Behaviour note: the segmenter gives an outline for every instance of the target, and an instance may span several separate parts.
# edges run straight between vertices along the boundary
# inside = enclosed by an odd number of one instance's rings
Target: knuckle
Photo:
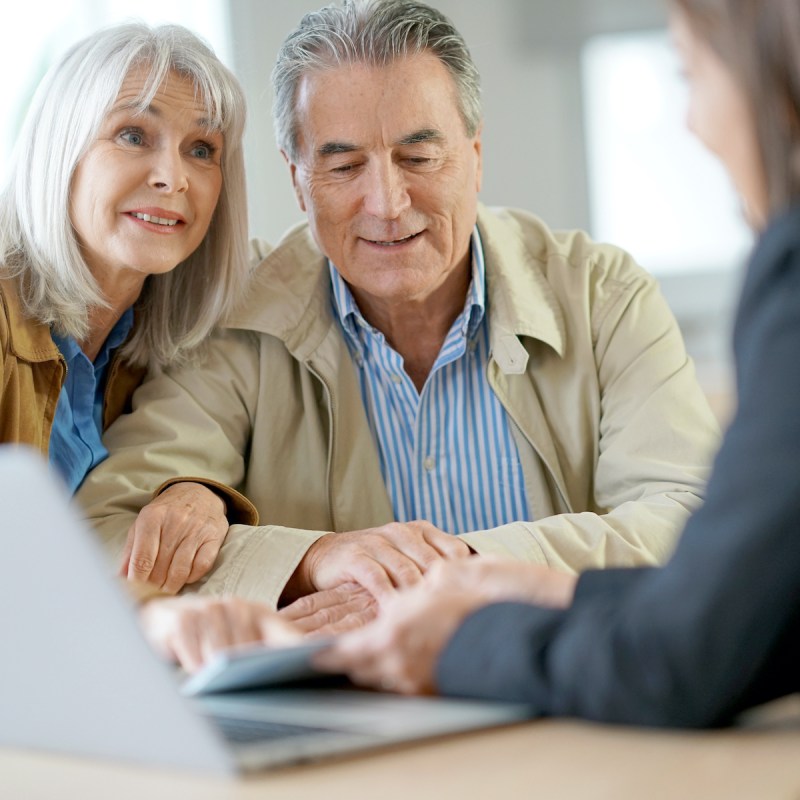
[[[198,555],[194,560],[194,567],[198,570],[204,573],[208,572],[213,566],[215,562],[214,556],[209,554]]]
[[[131,567],[137,572],[148,572],[152,571],[154,564],[153,559],[143,556],[137,556],[132,558],[130,562]]]

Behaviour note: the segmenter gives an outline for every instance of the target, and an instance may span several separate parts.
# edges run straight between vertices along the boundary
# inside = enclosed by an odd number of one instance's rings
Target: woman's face
[[[197,100],[192,82],[172,71],[143,114],[135,107],[147,75],[136,70],[127,77],[112,108],[104,120],[98,135],[78,164],[71,185],[70,217],[89,269],[109,296],[119,287],[140,288],[147,275],[169,272],[196,249],[207,232],[222,186],[221,156],[224,142],[221,132],[207,130],[204,106]]]
[[[690,93],[687,123],[689,128],[711,152],[721,160],[744,204],[748,222],[756,228],[763,228],[768,211],[768,203],[765,179],[760,159],[754,122],[743,92],[722,60],[708,44],[694,34],[683,12],[676,10],[672,13],[670,26],[677,51],[682,62]]]

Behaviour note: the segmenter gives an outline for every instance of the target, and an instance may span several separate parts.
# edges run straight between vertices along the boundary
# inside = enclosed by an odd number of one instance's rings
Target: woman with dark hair
[[[342,637],[320,661],[329,669],[347,671],[356,682],[407,693],[427,692],[530,702],[534,713],[649,725],[707,726],[727,723],[745,708],[800,690],[800,239],[800,4],[795,0],[671,0],[671,27],[691,91],[688,123],[691,130],[723,162],[741,196],[747,219],[759,236],[742,289],[734,333],[738,409],[717,458],[704,507],[690,520],[670,562],[665,567],[592,571],[575,578],[535,566],[470,559],[471,563],[437,567],[418,587],[403,593],[369,626]]]

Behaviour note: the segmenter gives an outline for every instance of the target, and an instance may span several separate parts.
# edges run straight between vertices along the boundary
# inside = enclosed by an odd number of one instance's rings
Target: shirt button
[[[390,377],[391,381],[395,384],[398,385],[402,383],[402,378],[399,374],[395,373],[393,373]]]
[[[431,472],[435,467],[435,459],[431,456],[429,456],[424,459],[423,464],[425,471]]]

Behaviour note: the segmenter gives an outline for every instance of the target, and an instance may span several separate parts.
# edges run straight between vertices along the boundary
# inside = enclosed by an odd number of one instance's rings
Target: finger
[[[136,524],[135,521],[129,528],[127,533],[125,546],[121,558],[119,576],[124,578],[128,576],[128,569],[134,540],[135,528]]]
[[[283,620],[273,613],[268,612],[266,609],[258,614],[258,621],[260,637],[263,641],[270,645],[278,647],[294,645],[301,641],[303,637],[302,632],[297,629],[294,625]]]
[[[401,576],[394,570],[388,568],[383,562],[379,563],[372,558],[362,556],[352,563],[349,577],[358,583],[371,593],[379,603],[385,602],[395,595],[395,586],[400,584]],[[410,575],[407,579],[410,584],[413,579]]]
[[[196,557],[194,541],[184,539],[179,545],[172,555],[168,565],[165,578],[161,588],[168,593],[175,594],[183,588],[188,581],[193,562]],[[158,561],[168,556],[160,551]],[[151,578],[155,583],[155,577]]]
[[[373,618],[377,612],[377,602],[369,593],[362,589],[357,596],[340,603],[320,609],[312,614],[294,620],[293,624],[306,634],[316,633],[322,630],[334,630],[341,621],[359,614],[363,614],[365,619]],[[344,625],[343,630],[359,626],[351,623]]]
[[[442,554],[426,540],[419,527],[420,523],[410,523],[408,524],[392,524],[380,529],[380,536],[386,540],[392,548],[402,553],[416,564],[420,572],[424,574],[432,564],[442,559]]]
[[[169,646],[177,662],[186,670],[190,672],[197,671],[203,664],[203,658],[201,644],[199,637],[199,628],[194,614],[186,614],[173,634],[169,641]]]
[[[378,562],[389,577],[396,588],[407,588],[420,582],[426,569],[406,552],[387,544],[385,547],[376,548],[372,554],[373,559]]]
[[[357,610],[327,624],[322,625],[314,629],[307,631],[307,636],[337,636],[352,631],[357,630],[374,621],[377,615],[377,607],[373,605],[368,608]]]
[[[198,633],[201,657],[204,663],[210,660],[216,653],[232,645],[230,629],[224,602],[218,601],[208,607],[207,612],[203,621],[202,628]]]
[[[470,555],[471,552],[469,547],[455,535],[446,533],[427,522],[422,522],[420,525],[420,531],[426,542],[442,557],[446,559],[462,558]]]
[[[192,584],[209,573],[216,562],[223,540],[221,539],[209,539],[202,543],[194,554],[188,576],[184,580],[184,584]]]
[[[129,580],[136,580],[149,583],[156,561],[159,548],[159,532],[148,531],[137,525],[134,536],[127,572]]]
[[[223,604],[228,645],[232,646],[254,642],[261,639],[261,631],[258,622],[256,607],[250,602],[237,599],[229,599]]]
[[[356,592],[364,593],[363,588],[355,583],[346,583],[332,588],[310,593],[286,606],[279,611],[280,615],[286,620],[298,620],[312,616],[322,609],[345,602]]]

